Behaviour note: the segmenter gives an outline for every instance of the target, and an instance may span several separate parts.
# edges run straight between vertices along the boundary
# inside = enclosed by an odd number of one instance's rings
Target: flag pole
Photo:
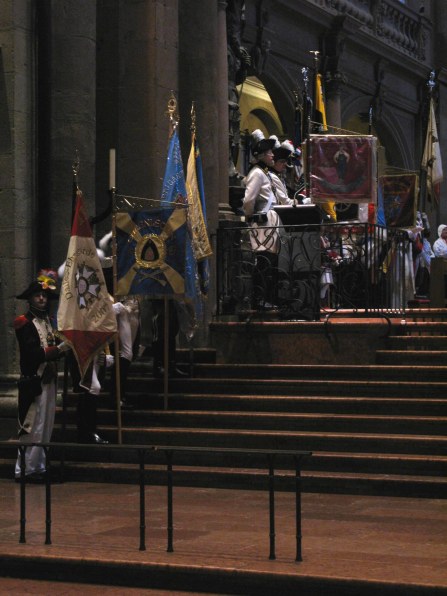
[[[302,127],[303,125],[302,135],[303,149],[305,146],[305,155],[303,155],[303,170],[306,196],[310,198],[310,178],[309,174],[310,154],[311,115],[312,103],[308,93],[309,71],[308,67],[303,67],[302,72],[304,89],[303,102],[303,106]]]
[[[168,386],[169,364],[169,299],[165,294],[164,299],[164,327],[163,331],[164,335],[163,340],[163,360],[164,364],[163,379],[164,405],[164,410],[168,410]]]
[[[66,356],[64,359],[63,383],[62,396],[62,435],[65,441],[67,417],[67,402],[68,386],[69,364],[68,359]],[[75,158],[72,164],[73,183],[72,184],[72,197],[71,220],[71,227],[73,224],[77,191],[79,190],[78,181],[78,176],[80,168],[79,150],[75,149]],[[60,479],[63,483],[65,466],[65,451],[62,449],[60,461]]]
[[[113,299],[117,294],[117,289],[116,238],[116,219],[115,200],[116,190],[115,186],[110,186],[111,184],[115,184],[115,169],[114,164],[110,163],[109,190],[112,200],[112,250],[113,284]],[[120,347],[119,334],[117,331],[114,341],[114,353],[115,375],[115,391],[117,414],[117,423],[118,443],[122,445],[122,427],[121,404],[121,385],[120,364],[119,351]],[[110,162],[114,161],[115,156],[111,149],[110,158]]]
[[[420,212],[424,212],[426,208],[427,188],[427,170],[421,165],[424,158],[426,139],[429,132],[430,120],[431,105],[434,87],[436,86],[435,80],[435,72],[433,69],[430,73],[429,78],[426,84],[428,90],[427,95],[428,100],[427,117],[425,132],[423,139],[423,146],[420,171],[420,182],[419,203],[418,207]]]
[[[164,409],[168,410],[168,387],[169,365],[169,305],[168,298],[165,294],[163,303],[164,313],[163,346],[163,360],[164,364],[163,379]],[[166,114],[169,119],[169,138],[170,140],[178,125],[179,117],[177,111],[177,101],[174,93],[171,89],[171,94],[168,103]]]
[[[69,369],[69,364],[67,356],[64,360],[63,387],[62,394],[62,435],[65,439],[66,428],[67,408],[68,381]],[[78,180],[78,176],[80,168],[80,161],[78,149],[75,149],[75,157],[72,166],[73,181],[72,184],[72,196],[71,219],[71,223],[70,230],[73,224],[76,201],[76,196],[79,189]],[[63,449],[62,451],[60,465],[60,472],[61,480],[63,480],[64,472],[65,454]]]
[[[317,119],[316,117],[317,99],[318,101],[317,92],[317,79],[318,75],[319,57],[320,52],[317,50],[313,50],[308,53],[313,55],[314,64],[313,71],[313,106],[312,115],[313,127],[315,127],[315,123]]]

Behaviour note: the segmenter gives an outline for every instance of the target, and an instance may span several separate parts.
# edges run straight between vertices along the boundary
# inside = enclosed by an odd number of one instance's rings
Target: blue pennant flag
[[[383,189],[382,180],[379,179],[377,190],[378,194],[377,199],[377,209],[376,222],[378,226],[386,227],[386,223],[384,207],[384,202]]]
[[[188,216],[185,249],[184,274],[185,290],[183,300],[175,300],[181,329],[188,338],[192,338],[202,316],[203,309],[202,305],[197,262],[193,247],[193,233]],[[166,207],[177,204],[185,204],[189,206],[179,140],[176,127],[169,141],[167,161],[161,196],[161,206]]]

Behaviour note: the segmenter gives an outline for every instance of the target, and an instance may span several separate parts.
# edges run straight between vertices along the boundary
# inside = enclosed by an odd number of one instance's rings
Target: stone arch
[[[294,129],[294,103],[293,90],[297,87],[289,73],[280,62],[270,57],[267,63],[265,70],[255,78],[263,85],[271,101],[272,111],[265,105],[250,110],[262,121],[266,129],[269,134],[277,134],[278,136],[291,135]],[[243,93],[246,83],[241,87]],[[243,105],[243,101],[241,101],[241,109]]]
[[[297,90],[297,83],[280,61],[276,60],[270,56],[266,69],[259,78],[263,83],[268,92],[279,115],[284,133],[288,136],[292,136],[294,129],[294,117],[295,109],[293,92]]]
[[[413,157],[408,139],[408,132],[405,133],[395,114],[384,104],[380,118],[376,123],[374,132],[377,136],[381,144],[385,149],[385,156],[386,162],[390,165],[406,169],[413,169]],[[350,98],[350,100],[344,102],[342,109],[342,122],[344,128],[349,128],[349,123],[357,116],[363,125],[362,130],[357,131],[362,134],[367,134],[368,128],[368,123],[367,118],[361,116],[368,114],[370,103],[370,96],[363,95]]]

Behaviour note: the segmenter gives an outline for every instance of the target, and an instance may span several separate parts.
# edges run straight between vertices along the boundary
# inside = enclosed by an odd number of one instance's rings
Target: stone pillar
[[[39,126],[38,130],[39,158],[38,189],[39,217],[39,266],[49,266],[56,268],[65,260],[71,231],[72,195],[72,165],[78,149],[80,162],[79,185],[84,192],[86,205],[90,215],[95,214],[96,102],[96,3],[89,0],[53,0],[37,4],[37,22],[39,41],[38,86]]]
[[[328,73],[325,78],[326,88],[325,86],[326,94],[326,100],[327,122],[329,126],[329,132],[332,132],[331,127],[341,128],[341,88],[343,84],[343,76],[337,72],[335,73]]]
[[[32,12],[28,3],[15,0],[3,0],[0,4],[0,226],[1,241],[0,262],[0,324],[2,331],[2,349],[0,353],[0,375],[18,372],[18,353],[12,323],[15,315],[23,313],[27,303],[15,301],[15,296],[26,288],[35,269],[35,230],[33,224],[36,216],[34,155],[33,147],[35,123],[33,104],[33,81],[34,39],[32,29]]]
[[[339,66],[343,53],[346,38],[355,34],[359,26],[358,22],[346,15],[334,17],[330,28],[326,33],[323,39],[324,50],[322,60],[325,65],[324,80],[325,78],[327,121],[328,125],[336,127],[341,127],[341,88],[345,81],[345,76],[340,70]]]
[[[178,88],[178,0],[135,0],[131,2],[121,0],[119,15],[119,86],[119,96],[120,118],[116,141],[117,157],[117,188],[121,193],[144,197],[159,197],[165,168],[169,134],[169,121],[165,114],[171,91],[177,94]]]
[[[437,2],[433,2],[432,5],[433,14],[432,19],[434,27],[433,35],[434,45],[434,57],[435,61],[433,65],[437,71],[439,116],[438,125],[438,135],[440,143],[441,155],[443,159],[444,180],[441,184],[441,194],[437,210],[437,215],[436,222],[434,226],[432,221],[432,226],[437,228],[438,225],[447,221],[447,206],[446,202],[447,192],[447,87],[447,70],[444,65],[444,57],[447,51],[447,16],[444,4]],[[436,234],[432,233],[431,242],[436,239]],[[426,142],[424,137],[422,143]]]
[[[214,233],[218,223],[218,204],[221,199],[220,180],[221,165],[219,155],[221,143],[219,104],[220,100],[219,91],[220,77],[218,59],[219,50],[217,37],[218,25],[218,11],[216,2],[200,3],[196,2],[182,1],[179,8],[179,19],[181,26],[179,33],[179,87],[180,109],[180,133],[182,144],[183,160],[186,165],[191,145],[191,105],[195,102],[197,136],[201,152],[207,205],[208,228]],[[191,44],[191,33],[200,21],[206,22],[207,26],[199,36]]]
[[[217,57],[218,71],[218,90],[219,130],[219,161],[221,165],[219,174],[219,221],[233,220],[237,218],[229,206],[229,189],[228,166],[229,142],[229,125],[228,102],[228,76],[227,37],[226,12],[227,4],[227,0],[217,0],[218,8],[218,53]]]
[[[179,88],[180,110],[180,133],[185,170],[191,147],[191,108],[193,100],[195,104],[197,137],[202,159],[208,230],[211,236],[215,235],[219,218],[219,204],[226,192],[221,185],[223,168],[220,155],[222,142],[222,136],[220,112],[220,86],[218,28],[218,11],[217,2],[198,3],[184,0],[179,3],[179,21],[181,25],[179,32]],[[215,263],[212,257],[211,286],[206,306],[205,321],[207,324],[211,319],[215,303]],[[199,22],[207,23],[199,36],[194,37],[194,43],[191,43],[191,33]],[[199,343],[199,334],[205,338],[209,326],[205,325],[196,332],[195,341]]]

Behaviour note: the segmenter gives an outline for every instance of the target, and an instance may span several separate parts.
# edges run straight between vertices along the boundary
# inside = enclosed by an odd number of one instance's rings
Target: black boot
[[[102,444],[106,444],[109,442],[103,439],[96,433],[96,397],[86,392],[78,396],[77,420],[78,440],[79,443]]]
[[[121,407],[125,409],[130,409],[134,407],[128,402],[126,393],[128,372],[132,362],[124,358],[120,357],[119,361],[120,371],[120,389],[121,403]]]
[[[133,406],[128,403],[126,395],[127,380],[129,368],[132,362],[124,358],[120,357],[119,359],[120,381],[120,401],[121,407],[127,409],[131,409]],[[112,399],[112,407],[116,407],[116,366],[114,365],[111,369],[111,374],[110,395]]]
[[[186,371],[182,370],[175,362],[176,361],[171,361],[169,364],[169,376],[174,377],[188,377],[189,375]]]

